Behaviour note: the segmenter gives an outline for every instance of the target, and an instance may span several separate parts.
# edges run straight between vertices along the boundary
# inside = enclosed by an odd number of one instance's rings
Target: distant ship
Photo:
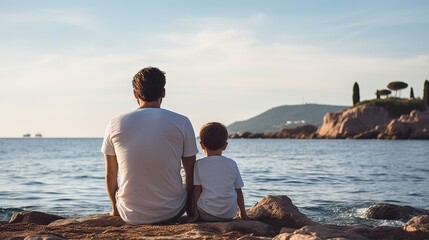
[[[23,134],[23,137],[26,138],[30,138],[31,136],[31,134],[29,133]]]
[[[41,133],[36,133],[35,136],[36,137],[40,138],[43,137]]]

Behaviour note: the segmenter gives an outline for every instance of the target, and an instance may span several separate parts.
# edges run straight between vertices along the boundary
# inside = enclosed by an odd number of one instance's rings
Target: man
[[[107,127],[103,142],[102,151],[104,155],[106,167],[106,187],[112,206],[111,215],[118,215],[126,222],[132,224],[146,224],[175,222],[182,216],[188,206],[187,196],[191,197],[193,185],[193,170],[197,152],[195,135],[189,119],[181,115],[161,108],[161,103],[165,95],[165,73],[154,67],[147,67],[138,72],[134,77],[133,82],[134,97],[138,100],[139,109],[112,119]],[[183,187],[181,175],[181,163],[182,162],[186,177],[186,191]]]

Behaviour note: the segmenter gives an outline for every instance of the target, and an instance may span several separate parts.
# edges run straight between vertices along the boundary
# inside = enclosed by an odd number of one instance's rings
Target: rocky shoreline
[[[19,212],[14,214],[9,222],[0,222],[0,239],[22,239],[29,240],[44,239],[48,240],[69,239],[243,239],[311,240],[338,239],[363,240],[376,239],[384,240],[409,239],[420,240],[429,239],[429,211],[405,206],[400,206],[389,204],[381,204],[371,207],[367,212],[367,217],[371,218],[408,221],[401,227],[374,227],[359,225],[342,226],[338,225],[326,225],[315,222],[303,214],[298,209],[287,196],[266,196],[247,211],[252,221],[236,220],[229,222],[218,222],[214,223],[206,222],[187,224],[159,225],[130,225],[123,222],[120,218],[107,215],[97,215],[74,219],[65,219],[60,216],[38,212]]]
[[[229,138],[287,138],[310,139],[414,139],[425,140],[429,139],[429,110],[421,111],[414,110],[407,114],[402,115],[398,117],[392,117],[386,108],[381,106],[367,104],[333,113],[326,113],[323,119],[323,124],[319,127],[308,125],[301,126],[294,128],[286,128],[277,132],[269,133],[254,133],[248,132],[231,134]]]

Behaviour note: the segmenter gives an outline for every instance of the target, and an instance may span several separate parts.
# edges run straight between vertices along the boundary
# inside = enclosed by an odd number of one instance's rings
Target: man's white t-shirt
[[[222,218],[232,218],[236,215],[238,207],[237,202],[237,196],[236,189],[242,188],[244,186],[237,164],[232,159],[222,156],[209,156],[196,161],[194,169],[194,185],[202,185],[202,192],[197,202],[197,206],[206,212],[214,216]]]
[[[186,202],[186,191],[183,186],[181,174],[181,157],[195,156],[198,152],[194,131],[189,119],[176,113],[160,108],[143,108],[112,119],[108,125],[106,130],[101,151],[107,155],[116,155],[118,164],[118,184],[119,188],[116,194],[117,202],[117,208],[122,219],[126,222],[132,224],[149,224],[167,220],[179,214]]]

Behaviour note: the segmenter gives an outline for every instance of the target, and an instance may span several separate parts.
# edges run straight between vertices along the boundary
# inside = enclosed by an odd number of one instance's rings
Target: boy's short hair
[[[164,91],[164,88],[166,83],[165,72],[162,71],[155,67],[148,67],[139,71],[134,77],[132,82],[133,84],[133,89],[135,90],[137,97],[141,99],[146,102],[151,102],[156,101],[161,98]]]
[[[218,122],[210,122],[202,126],[199,133],[200,139],[206,148],[210,150],[217,150],[224,147],[225,143],[227,142],[228,136],[228,132],[226,127],[222,124]]]

